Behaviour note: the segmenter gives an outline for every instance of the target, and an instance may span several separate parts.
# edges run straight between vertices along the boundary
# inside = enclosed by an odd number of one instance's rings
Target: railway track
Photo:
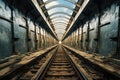
[[[75,66],[71,61],[69,57],[68,59],[68,56],[64,53],[62,48],[60,47],[58,51],[52,60],[46,68],[42,74],[43,75],[39,75],[36,79],[37,80],[88,80],[82,76],[84,75],[81,75],[81,73],[79,73],[78,68],[77,70]]]
[[[18,66],[20,67],[16,67],[14,70],[10,70],[12,71],[3,76],[0,76],[0,80],[34,80],[35,75],[36,77],[37,72],[42,71],[42,70],[44,66],[45,65],[49,63],[46,61],[50,61],[48,60],[53,56],[57,49],[57,47],[53,49],[52,49],[49,51],[45,53],[40,56],[36,57],[36,59],[35,59],[30,62],[26,64],[21,66],[19,64]]]
[[[25,65],[15,70],[9,74],[6,75],[1,78],[0,79],[1,80],[120,80],[120,79],[112,74],[111,74],[103,69],[92,63],[88,61],[79,55],[76,55],[75,53],[68,50],[61,46],[55,48],[49,52],[44,54],[43,56],[37,58],[28,64]]]
[[[15,68],[17,69],[13,71],[8,74],[7,74],[4,76],[0,77],[0,80],[88,80],[84,78],[79,71],[71,61],[69,57],[68,59],[67,53],[66,55],[61,47],[58,48],[56,48],[40,57],[37,58],[29,63],[25,65],[20,67],[21,68]],[[57,50],[58,49],[60,50]]]
[[[76,53],[75,52],[68,49],[64,47],[66,49],[64,49],[66,53],[67,51],[68,56],[69,56],[76,66],[77,67],[79,68],[81,72],[83,72],[85,76],[86,76],[88,80],[120,80],[120,75],[115,74],[113,70],[113,73],[111,73],[111,72],[107,70],[92,62],[86,59],[80,55]]]

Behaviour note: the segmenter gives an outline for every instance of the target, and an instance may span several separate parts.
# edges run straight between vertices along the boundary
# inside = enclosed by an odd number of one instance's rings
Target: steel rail
[[[34,80],[43,80],[43,79],[45,75],[48,70],[48,69],[52,64],[55,58],[56,58],[55,55],[58,53],[54,54],[54,57],[53,55],[49,60],[48,62],[47,60],[47,62],[43,69],[42,70]],[[86,76],[85,76],[83,72],[80,71],[73,61],[70,56],[67,55],[69,54],[64,53],[62,53],[66,55],[65,56],[68,60],[72,66],[75,71],[75,73],[76,71],[78,76],[79,74],[78,78],[79,76],[80,80],[88,80]],[[78,71],[79,71],[79,72],[78,73]]]

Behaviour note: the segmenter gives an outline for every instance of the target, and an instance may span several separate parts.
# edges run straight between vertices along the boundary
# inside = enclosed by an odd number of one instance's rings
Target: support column
[[[76,37],[76,32],[75,30],[74,35],[75,41],[74,39],[75,43],[74,41],[75,45],[75,49],[77,47],[76,40],[77,40]]]
[[[73,32],[73,40],[74,38],[73,42],[73,46],[75,49],[75,32]]]
[[[14,33],[15,35],[14,30],[14,18],[13,11],[13,7],[14,3],[13,0],[11,2],[11,19],[12,21],[11,26],[11,30],[12,42],[12,54],[16,54],[15,46],[15,42]]]
[[[48,43],[48,33],[46,31],[46,46],[47,48],[49,44]]]
[[[76,35],[75,31],[73,35],[74,39],[74,44],[73,46],[75,49],[76,45],[76,40],[75,35]]]
[[[88,21],[87,33],[87,37],[86,41],[87,43],[86,50],[89,51],[89,33],[90,25],[90,21]]]
[[[78,46],[78,50],[80,45],[80,44],[79,40],[80,42],[80,28],[78,28],[78,41],[77,39]]]
[[[96,51],[94,52],[99,53],[100,41],[100,27],[99,27],[101,24],[100,17],[101,19],[101,3],[99,3],[101,2],[97,3],[98,11],[99,11],[98,20],[98,24],[96,33],[96,37],[95,41],[97,41],[96,50]]]
[[[82,24],[81,31],[81,51],[83,48],[83,26]]]
[[[43,34],[42,37],[42,49],[44,49],[44,30],[42,29]]]
[[[35,36],[35,50],[37,50],[37,35],[36,26],[38,25],[34,24]]]
[[[50,47],[50,34],[48,32],[48,47]]]
[[[27,29],[26,27],[26,32],[27,44],[27,52],[31,51],[30,50],[29,46],[29,42],[31,39],[29,37],[29,27],[28,23],[27,16],[25,17],[26,25]]]
[[[118,19],[119,17],[118,22],[118,27],[117,40],[117,45],[115,58],[119,58],[120,60],[120,1],[118,1],[119,9],[119,14]]]
[[[44,49],[46,45],[45,38],[45,30],[43,30],[44,36],[43,34],[44,45]]]
[[[74,43],[74,34],[72,32],[72,42],[70,43],[72,43],[71,47],[73,47]]]
[[[39,26],[39,50],[41,47],[41,28]]]
[[[76,36],[77,32],[77,29],[75,32],[75,48],[77,48],[77,34]]]
[[[68,43],[66,39],[66,41],[68,46],[72,45],[71,44],[70,42],[71,36],[70,34],[69,39]]]

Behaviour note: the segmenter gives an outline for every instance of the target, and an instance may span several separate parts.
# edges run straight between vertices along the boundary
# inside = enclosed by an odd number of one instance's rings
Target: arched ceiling
[[[37,2],[38,2],[40,6],[43,11],[43,12],[45,15],[50,24],[50,26],[51,24],[53,29],[54,27],[54,30],[56,33],[59,39],[59,40],[63,38],[62,37],[66,31],[67,28],[68,30],[68,25],[69,27],[71,23],[77,13],[80,8],[80,3],[78,3],[82,0],[37,0]]]

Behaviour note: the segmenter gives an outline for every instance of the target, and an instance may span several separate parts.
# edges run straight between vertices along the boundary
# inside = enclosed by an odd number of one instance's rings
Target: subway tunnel
[[[120,0],[0,0],[0,80],[120,80]]]

